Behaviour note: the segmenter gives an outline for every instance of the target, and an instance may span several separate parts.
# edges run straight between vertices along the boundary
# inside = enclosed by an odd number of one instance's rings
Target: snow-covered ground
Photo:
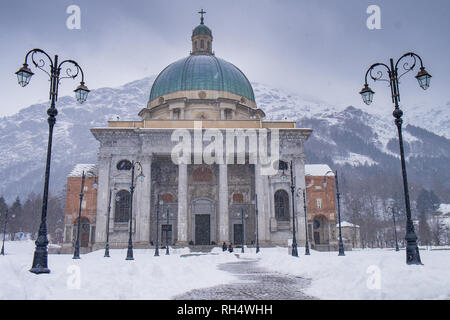
[[[310,256],[304,256],[304,248],[298,248],[299,258],[287,257],[287,248],[265,248],[260,258],[260,265],[270,270],[276,270],[282,273],[294,275],[311,279],[311,286],[305,290],[306,294],[324,299],[450,299],[450,250],[420,250],[421,260],[424,265],[407,265],[405,261],[405,250],[397,251],[390,249],[371,249],[347,251],[345,257],[338,257],[336,252],[320,252],[312,251]]]
[[[238,262],[241,258],[258,259],[259,265],[267,270],[311,279],[310,287],[300,288],[305,294],[322,299],[450,299],[450,250],[421,250],[422,266],[408,266],[405,262],[405,251],[396,252],[388,249],[372,249],[347,251],[345,257],[338,257],[336,252],[317,252],[312,250],[310,256],[303,256],[304,248],[299,248],[299,258],[289,256],[287,248],[261,248],[260,254],[255,254],[254,248],[248,248],[243,255],[238,248],[233,255],[223,251],[219,248],[215,248],[212,253],[192,256],[182,256],[190,253],[188,248],[173,250],[169,256],[165,256],[165,250],[160,250],[160,257],[153,257],[154,250],[134,249],[135,261],[125,261],[126,250],[111,250],[111,258],[103,258],[103,249],[81,256],[81,260],[73,260],[71,255],[49,255],[50,274],[34,275],[28,271],[31,265],[34,246],[32,241],[15,241],[5,243],[7,256],[0,256],[0,299],[170,299],[186,291],[239,281],[236,277],[216,267],[220,264],[230,262]]]
[[[160,250],[160,257],[154,257],[154,250],[140,249],[134,250],[134,261],[125,261],[126,249],[109,250],[111,258],[103,258],[104,251],[100,250],[88,254],[82,255],[80,260],[73,260],[71,255],[49,255],[48,262],[51,273],[36,275],[28,271],[31,267],[34,248],[34,241],[14,241],[5,243],[6,256],[0,256],[0,299],[170,299],[174,296],[193,289],[213,286],[234,281],[236,278],[227,272],[218,270],[216,266],[220,263],[237,261],[237,257],[232,254],[216,254],[182,257],[180,255],[189,253],[189,249],[172,250],[171,255],[165,256],[165,249]]]

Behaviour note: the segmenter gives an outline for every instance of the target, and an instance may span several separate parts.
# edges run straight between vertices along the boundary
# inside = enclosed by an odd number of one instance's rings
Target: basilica
[[[74,175],[79,177],[81,171],[88,171],[81,223],[89,226],[86,239],[95,250],[104,247],[107,239],[111,248],[127,248],[130,227],[134,247],[140,248],[153,247],[156,242],[179,246],[192,245],[197,246],[227,243],[252,245],[258,240],[261,245],[287,245],[295,227],[298,245],[305,243],[305,217],[302,191],[305,187],[305,163],[304,144],[313,130],[305,128],[296,128],[295,121],[265,121],[265,112],[258,108],[251,83],[240,69],[231,63],[217,56],[214,50],[212,29],[205,25],[202,10],[200,24],[193,29],[191,37],[192,45],[189,55],[169,65],[160,72],[149,91],[148,103],[139,113],[140,121],[109,121],[106,127],[91,128],[91,132],[99,142],[98,163],[90,167],[79,166]],[[65,242],[72,242],[78,217],[77,203],[74,199],[74,208],[66,212]],[[334,233],[335,226],[335,207],[326,218],[334,221],[326,227]],[[68,190],[79,190],[68,182]],[[292,181],[295,185],[295,192],[291,192]]]

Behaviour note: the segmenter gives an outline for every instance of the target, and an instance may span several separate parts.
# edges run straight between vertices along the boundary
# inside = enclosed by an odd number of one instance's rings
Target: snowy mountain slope
[[[354,166],[377,165],[398,170],[398,147],[396,130],[390,113],[383,117],[369,113],[354,107],[340,108],[316,101],[258,83],[253,83],[258,106],[266,112],[266,120],[290,119],[298,121],[298,126],[313,128],[313,133],[306,146],[308,162],[326,162],[332,165],[350,165]],[[80,106],[73,97],[61,97],[57,103],[58,115],[54,133],[50,187],[53,193],[63,189],[67,175],[76,163],[96,163],[98,144],[88,129],[98,126],[106,126],[108,120],[139,120],[137,114],[146,103],[154,77],[149,77],[114,88],[104,88],[92,90],[86,103]],[[12,116],[0,119],[0,179],[4,182],[0,186],[0,193],[10,201],[18,195],[24,197],[31,192],[41,192],[42,187],[48,134],[46,111],[48,103],[31,105]],[[408,157],[417,167],[429,165],[431,160],[442,162],[444,158],[450,161],[450,140],[412,126],[405,126],[404,135]],[[414,118],[426,120],[430,110],[422,109],[422,116],[416,108]],[[437,132],[450,138],[450,129],[440,125]],[[431,130],[424,120],[409,123]],[[450,119],[450,111],[438,109],[444,115],[441,119]]]

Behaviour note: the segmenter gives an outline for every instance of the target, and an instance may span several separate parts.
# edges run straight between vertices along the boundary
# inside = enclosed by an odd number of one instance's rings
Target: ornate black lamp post
[[[133,201],[133,197],[135,186],[134,184],[135,180],[135,169],[136,165],[138,165],[140,170],[140,173],[137,178],[140,180],[144,178],[142,166],[140,163],[133,160],[131,164],[131,170],[132,168],[131,175],[130,197],[130,211],[129,222],[129,239],[128,244],[127,255],[126,260],[134,260],[133,255],[132,233],[132,225],[133,227],[132,219]]]
[[[305,246],[305,255],[310,255],[309,243],[308,230],[308,224],[306,198],[306,189],[312,186],[312,182],[311,184],[307,185],[304,189],[300,187],[298,188],[298,192],[302,191],[303,195],[304,210],[305,220],[305,239],[306,237]],[[305,177],[309,175],[310,176],[308,173]],[[300,194],[297,195],[300,196]]]
[[[80,247],[80,238],[81,218],[82,202],[84,194],[85,175],[84,170],[82,173],[81,188],[79,196],[80,200],[79,207],[78,219],[77,230],[77,239],[76,239],[74,252],[73,259],[80,259],[79,251]]]
[[[116,191],[115,187],[111,188],[110,188],[109,192],[108,205],[107,219],[106,226],[106,237],[105,252],[104,257],[110,257],[109,252],[110,247],[109,244],[109,237],[110,217],[111,207],[112,195],[113,191]],[[120,200],[120,196],[116,196],[115,198],[117,202],[118,201]]]
[[[333,171],[328,171],[325,175],[323,184],[326,189],[327,185],[327,181],[326,178],[329,173],[333,173],[335,177],[335,191],[337,199],[338,215],[339,235],[339,252],[338,256],[345,256],[344,249],[344,247],[342,239],[341,220],[340,209],[340,195],[338,181],[338,175],[337,170]]]
[[[392,213],[394,228],[395,245],[396,251],[399,251],[398,241],[397,232],[396,223],[395,214],[395,208],[393,207],[388,207],[388,209],[391,209]]]
[[[298,251],[296,237],[296,217],[294,204],[295,200],[295,179],[293,175],[293,163],[291,159],[290,165],[291,187],[290,185],[292,197],[292,216],[293,230],[292,251],[292,256],[297,257],[298,257]],[[289,165],[285,162],[280,160],[278,169],[283,170],[282,179],[283,180],[288,179],[285,175],[284,171],[289,169]]]
[[[374,93],[369,87],[367,83],[367,78],[369,74],[373,81],[384,81],[389,82],[391,90],[391,95],[394,106],[393,114],[398,131],[400,154],[402,170],[404,193],[407,220],[406,223],[406,233],[405,240],[407,241],[406,252],[406,260],[407,264],[422,264],[417,243],[417,236],[415,232],[411,214],[410,203],[405,160],[402,133],[402,117],[403,113],[399,106],[400,99],[399,86],[399,80],[402,76],[415,68],[418,59],[420,63],[420,70],[415,77],[418,81],[421,88],[425,90],[429,88],[431,76],[425,69],[421,57],[412,52],[408,52],[399,58],[395,64],[392,58],[389,66],[383,63],[375,63],[366,71],[364,88],[360,92],[364,101],[368,106],[372,102]],[[378,70],[376,76],[372,75],[372,71],[379,66],[386,68],[389,78],[384,80],[382,71]],[[401,75],[398,75],[398,67],[400,62],[408,57],[412,60],[403,63],[402,67],[404,71]]]
[[[157,206],[157,214],[156,233],[156,237],[155,252],[154,256],[159,256],[159,216],[160,206],[162,206],[164,202],[162,201],[164,200],[159,200]]]
[[[246,213],[244,213],[244,209],[242,207],[241,210],[241,214],[240,212],[242,227],[242,246],[241,253],[244,253],[244,247],[246,242],[245,239],[245,219],[248,218],[248,214]]]
[[[6,231],[8,219],[8,208],[6,208],[5,216],[4,227],[3,236],[2,247],[0,255],[5,255],[4,248],[5,239],[6,235]],[[16,217],[15,216],[13,213],[12,218]]]
[[[302,191],[304,207],[305,223],[305,235],[306,239],[305,244],[305,255],[310,255],[309,244],[308,236],[307,219],[307,214],[306,195],[306,188],[304,189],[300,187],[299,186],[298,191]]]
[[[292,256],[297,257],[298,257],[298,251],[297,247],[296,234],[295,221],[296,221],[294,205],[295,197],[294,198],[295,188],[295,181],[293,175],[292,160],[291,163],[291,182],[292,204],[292,210],[293,230],[292,251]],[[289,165],[287,162],[280,160],[278,165],[278,169],[283,171],[281,178],[283,181],[287,180],[287,177],[284,171],[289,169]]]
[[[172,214],[170,212],[168,207],[167,206],[166,217],[166,255],[168,255],[170,254],[169,249],[169,222],[170,224],[169,218]]]
[[[257,196],[255,193],[255,198],[256,199],[252,200],[252,204],[256,205],[255,206],[255,223],[256,245],[256,253],[258,253],[260,252],[259,239],[258,221],[258,207],[257,200]]]
[[[55,55],[53,60],[46,52],[40,49],[32,49],[26,54],[23,66],[16,72],[19,85],[25,87],[29,82],[34,73],[28,68],[28,58],[31,54],[31,59],[35,67],[39,68],[49,76],[50,80],[50,87],[49,98],[51,102],[50,108],[47,111],[48,116],[49,131],[47,151],[47,157],[45,175],[41,221],[38,234],[32,267],[30,271],[36,274],[45,273],[49,273],[48,264],[48,254],[47,247],[48,243],[46,222],[47,214],[48,194],[50,170],[53,130],[56,120],[57,110],[55,106],[57,99],[60,80],[67,78],[76,78],[81,72],[81,81],[79,86],[74,90],[77,101],[81,103],[86,101],[89,91],[84,82],[84,74],[78,63],[72,60],[65,60],[59,63],[58,60],[58,55]],[[35,54],[43,54],[48,60],[50,69],[50,73],[44,69],[46,63],[43,58],[39,58],[36,63]],[[60,77],[61,70],[64,65],[67,76]],[[74,72],[70,67],[65,66],[67,63],[77,68]]]

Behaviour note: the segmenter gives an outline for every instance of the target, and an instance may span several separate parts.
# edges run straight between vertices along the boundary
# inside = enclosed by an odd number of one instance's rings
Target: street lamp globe
[[[140,182],[144,181],[145,176],[144,176],[142,172],[138,175],[137,180]]]
[[[74,90],[76,99],[80,104],[84,103],[87,99],[88,93],[91,91],[85,86],[84,82],[80,82],[80,85]]]
[[[27,64],[26,63],[15,73],[17,76],[19,85],[22,87],[25,87],[29,83],[31,78],[34,73],[29,69]]]
[[[361,95],[363,100],[366,105],[370,105],[371,104],[373,100],[373,96],[375,92],[367,85],[369,84],[365,84],[363,89],[360,92]]]
[[[432,76],[426,71],[424,67],[421,67],[421,68],[417,75],[416,74],[416,78],[418,81],[420,86],[423,90],[427,90],[429,88],[430,84],[430,80]]]

